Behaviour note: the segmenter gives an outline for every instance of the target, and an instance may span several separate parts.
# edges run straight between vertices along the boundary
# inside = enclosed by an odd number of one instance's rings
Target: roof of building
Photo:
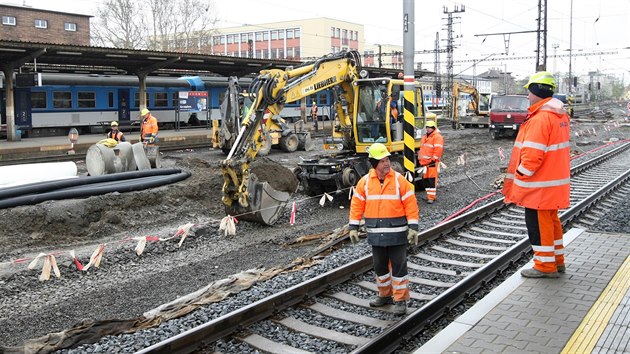
[[[71,12],[55,11],[53,10],[41,9],[23,5],[15,4],[4,3],[0,3],[0,7],[6,7],[19,8],[25,10],[29,10],[39,12],[43,12],[56,13],[70,15],[75,16],[90,17],[90,18],[95,16]]]

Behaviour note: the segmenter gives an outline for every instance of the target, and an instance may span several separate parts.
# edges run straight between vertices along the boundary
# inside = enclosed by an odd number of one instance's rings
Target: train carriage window
[[[72,108],[72,97],[71,92],[59,91],[54,91],[53,94],[53,108]]]
[[[47,99],[46,92],[32,92],[31,97],[31,104],[33,109],[45,109],[47,106]]]
[[[179,105],[179,92],[172,92],[171,95],[171,107],[178,107]]]
[[[78,108],[95,108],[96,106],[96,98],[95,92],[78,92],[77,96],[78,98],[77,105],[78,103]]]
[[[140,106],[139,101],[139,92],[135,92],[134,97],[134,101],[135,107],[139,107]],[[147,107],[148,106],[150,106],[149,101],[149,93],[147,92],[145,92],[145,98]]]
[[[164,92],[156,92],[154,95],[154,106],[157,107],[168,107],[169,101],[168,93]]]
[[[114,92],[111,92],[111,91],[107,93],[108,95],[108,108],[113,108],[114,106]]]

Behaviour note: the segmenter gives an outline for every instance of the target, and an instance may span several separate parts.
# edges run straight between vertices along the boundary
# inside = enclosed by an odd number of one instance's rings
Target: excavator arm
[[[455,126],[458,124],[460,115],[459,108],[459,94],[464,93],[468,94],[472,96],[471,104],[474,111],[476,115],[481,115],[479,111],[480,96],[478,90],[473,86],[461,83],[455,82],[453,85],[453,119],[453,123]]]
[[[254,221],[269,225],[276,222],[289,199],[298,187],[298,181],[291,171],[271,161],[260,162],[255,160],[262,146],[262,133],[268,130],[274,116],[278,116],[286,103],[294,102],[317,92],[336,86],[340,86],[348,103],[349,110],[354,106],[352,102],[354,98],[352,83],[359,78],[357,68],[360,64],[359,52],[353,51],[326,56],[316,61],[296,68],[262,70],[251,86],[255,95],[251,108],[241,123],[238,134],[226,159],[220,163],[224,179],[223,200],[228,214],[237,215],[241,219]],[[345,117],[339,120],[342,128],[349,132],[350,121]],[[338,107],[337,112],[343,112],[342,108]]]

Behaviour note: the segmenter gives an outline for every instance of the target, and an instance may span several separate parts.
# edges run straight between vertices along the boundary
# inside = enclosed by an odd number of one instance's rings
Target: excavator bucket
[[[267,225],[272,225],[278,220],[292,195],[297,189],[299,183],[292,171],[269,159],[262,159],[253,162],[250,168],[248,187],[248,192],[246,196],[246,206],[238,201],[234,201],[230,206],[226,206],[226,212],[231,215],[240,215],[239,219],[257,222]]]

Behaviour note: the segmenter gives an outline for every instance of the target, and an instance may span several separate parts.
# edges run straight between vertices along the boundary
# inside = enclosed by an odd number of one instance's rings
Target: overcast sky
[[[434,49],[436,31],[445,40],[446,15],[442,12],[445,5],[450,12],[457,6],[465,5],[465,12],[454,14],[455,53],[454,73],[473,74],[473,63],[456,61],[487,58],[500,59],[493,61],[488,60],[478,63],[475,68],[477,75],[491,67],[501,68],[520,78],[529,76],[535,68],[536,33],[514,34],[509,36],[508,57],[532,56],[534,59],[516,60],[505,60],[506,40],[502,34],[484,37],[474,35],[537,30],[538,0],[466,0],[458,2],[442,0],[417,0],[415,4],[415,50]],[[553,46],[557,45],[556,54],[568,54],[570,46],[570,19],[573,18],[572,47],[574,55],[572,73],[583,74],[599,69],[604,74],[624,75],[625,83],[630,82],[630,0],[548,0],[548,36],[547,55],[555,54]],[[309,1],[265,0],[215,0],[221,27],[321,17],[343,20],[365,25],[365,44],[403,44],[402,21],[404,0],[376,1],[372,0],[352,1],[327,0]],[[77,12],[93,15],[97,14],[96,7],[105,0],[25,0],[26,4],[34,7],[60,11]],[[550,57],[547,61],[547,70],[568,72],[569,57],[556,58]],[[416,61],[423,61],[425,69],[433,70],[433,55],[416,56]],[[579,56],[580,53],[601,52],[617,51],[612,55]],[[447,54],[441,54],[441,62],[445,63]],[[571,16],[571,2],[573,2],[573,15]],[[17,1],[0,0],[4,3]]]

